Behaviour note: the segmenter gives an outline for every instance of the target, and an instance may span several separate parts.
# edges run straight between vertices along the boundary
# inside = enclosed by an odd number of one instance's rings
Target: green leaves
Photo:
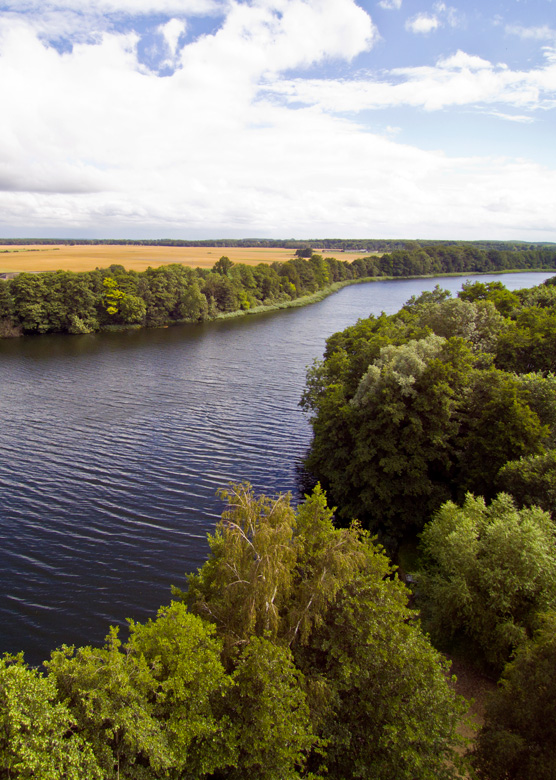
[[[546,308],[521,308],[521,295],[508,293],[500,283],[469,284],[455,301],[438,288],[413,300],[394,316],[371,317],[329,338],[324,360],[309,369],[302,405],[311,415],[314,437],[306,463],[308,470],[328,488],[343,520],[358,517],[366,527],[379,532],[385,544],[393,550],[401,538],[419,531],[446,499],[462,500],[466,490],[492,499],[498,474],[508,461],[544,454],[545,448],[553,446],[556,427],[556,386],[549,371],[556,341],[552,333],[554,312],[543,298]],[[507,373],[513,369],[539,372],[523,375]]]
[[[521,780],[551,780],[556,774],[556,743],[554,737],[554,724],[556,720],[556,617],[553,612],[543,616],[540,629],[533,638],[520,647],[513,661],[506,666],[497,690],[492,695],[487,705],[484,725],[479,734],[474,757],[474,763],[479,777],[489,780],[504,780],[515,777]]]
[[[421,543],[427,563],[425,572],[419,576],[419,593],[425,625],[436,641],[442,642],[451,637],[462,635],[470,639],[493,667],[500,668],[508,659],[512,649],[524,640],[533,627],[536,614],[556,605],[556,581],[555,528],[549,515],[536,507],[518,510],[509,495],[501,494],[487,507],[483,499],[468,495],[462,508],[450,502],[443,506],[423,531]]]
[[[23,663],[22,656],[13,657],[5,656],[0,662],[0,776],[17,780],[39,778],[47,780],[103,780],[103,775],[90,747],[76,731],[74,717],[68,708],[58,700],[54,683]]]
[[[359,777],[408,780],[458,777],[454,764],[455,727],[462,710],[446,678],[444,665],[411,617],[405,588],[392,574],[388,559],[357,523],[345,529],[335,528],[323,491],[318,487],[295,512],[288,496],[255,498],[249,485],[237,485],[222,493],[229,503],[211,541],[211,555],[198,574],[189,577],[189,591],[181,595],[194,611],[212,621],[224,644],[224,659],[239,690],[229,689],[224,700],[238,748],[237,768],[222,775],[236,779],[250,775],[265,778],[323,775],[340,780]]]

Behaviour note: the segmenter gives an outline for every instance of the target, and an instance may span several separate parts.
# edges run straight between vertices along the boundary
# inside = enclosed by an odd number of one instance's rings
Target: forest
[[[438,243],[384,254],[358,258],[351,263],[313,253],[311,248],[297,250],[297,256],[288,261],[250,266],[221,257],[211,269],[190,268],[177,264],[148,269],[142,272],[128,271],[119,265],[84,273],[64,271],[37,273],[20,273],[12,278],[0,279],[0,338],[54,332],[80,334],[121,327],[159,327],[178,323],[201,322],[218,316],[257,311],[266,307],[289,305],[298,299],[336,289],[340,285],[371,278],[419,276],[432,274],[498,272],[513,269],[556,269],[556,246],[532,245],[518,249],[490,249],[468,244],[445,245]]]
[[[315,437],[307,461],[316,484],[297,508],[289,495],[256,496],[249,484],[233,484],[219,492],[226,509],[209,540],[210,553],[204,565],[173,589],[173,601],[144,624],[129,620],[126,632],[111,628],[103,647],[63,647],[53,650],[41,669],[30,668],[21,654],[0,660],[0,777],[78,780],[223,778],[290,779],[456,780],[460,778],[548,780],[556,774],[556,330],[556,281],[555,277],[534,288],[510,292],[500,283],[467,282],[456,298],[439,287],[411,300],[398,313],[367,318],[328,339],[325,356],[309,370],[303,404],[311,418]],[[468,705],[455,691],[446,652],[463,657],[500,683],[487,706],[485,721],[472,747],[460,736]]]
[[[340,525],[357,518],[412,575],[421,624],[437,648],[464,656],[496,679],[502,674],[498,695],[493,698],[472,760],[480,778],[550,778],[556,771],[556,678],[551,665],[556,657],[556,537],[556,276],[536,287],[511,293],[499,282],[466,282],[456,299],[439,287],[409,301],[396,315],[367,318],[328,339],[324,357],[310,368],[302,404],[311,417],[314,436],[306,464],[328,493]]]

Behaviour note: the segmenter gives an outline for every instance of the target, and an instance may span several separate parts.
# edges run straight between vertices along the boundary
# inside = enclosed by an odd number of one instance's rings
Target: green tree
[[[64,704],[57,700],[55,685],[36,670],[27,668],[21,655],[16,657],[4,656],[0,661],[0,777],[16,780],[28,780],[40,778],[40,780],[103,780],[104,776],[96,761],[90,746],[75,730],[75,722],[72,714]]]
[[[20,273],[11,282],[11,289],[14,305],[14,312],[24,331],[31,333],[44,333],[48,331],[49,325],[46,301],[46,283],[42,274],[36,274]]]
[[[168,753],[168,746],[159,724],[154,716],[152,701],[150,697],[154,684],[151,671],[144,660],[122,653],[116,629],[111,629],[104,648],[81,647],[77,649],[65,646],[53,652],[47,666],[50,677],[56,684],[60,698],[66,702],[77,722],[79,732],[91,746],[99,764],[108,778],[132,778],[149,777],[145,765],[155,769],[167,769],[171,763]]]
[[[438,511],[421,535],[421,547],[426,563],[425,569],[419,576],[419,596],[424,624],[435,641],[444,645],[455,639],[465,638],[495,669],[501,669],[515,647],[524,641],[533,628],[537,614],[556,606],[556,583],[555,528],[550,516],[537,507],[517,509],[510,496],[501,493],[488,507],[483,499],[468,494],[462,507],[449,501]]]
[[[213,273],[219,274],[223,276],[228,276],[234,264],[227,256],[222,256],[214,265],[212,269]]]
[[[521,310],[516,317],[515,322],[511,322],[499,339],[496,350],[496,365],[503,370],[522,373],[535,372],[556,372],[556,310],[552,308],[529,307]]]
[[[221,706],[228,719],[228,731],[234,738],[236,753],[233,765],[220,770],[218,777],[234,780],[242,780],[247,777],[257,780],[293,780],[300,777],[306,762],[308,753],[317,742],[317,737],[313,734],[303,677],[295,666],[291,651],[264,638],[254,636],[236,658],[233,676],[234,686],[228,690]]]
[[[131,294],[125,294],[123,298],[119,302],[119,313],[124,324],[136,324],[144,322],[146,315],[146,305],[143,299],[138,296]]]
[[[488,780],[551,780],[556,776],[556,615],[552,613],[543,616],[542,625],[533,638],[519,648],[515,658],[505,669],[496,691],[492,695],[487,705],[484,725],[479,733],[474,758],[474,763],[479,777]]]
[[[256,636],[291,651],[301,688],[306,692],[312,726],[311,732],[322,741],[309,753],[306,771],[341,779],[369,776],[377,780],[451,778],[459,776],[455,767],[456,724],[462,710],[445,674],[445,667],[419,628],[407,606],[407,591],[400,581],[391,577],[392,570],[385,555],[356,524],[344,529],[335,528],[323,493],[319,488],[295,511],[288,496],[255,498],[249,485],[239,485],[222,493],[229,503],[213,537],[208,538],[212,554],[197,574],[188,576],[188,591],[180,594],[193,611],[212,621],[224,642],[226,664],[236,669]]]
[[[457,484],[456,493],[459,499],[468,491],[482,495],[489,499],[494,496],[494,485],[498,472],[509,461],[524,456],[544,454],[544,444],[550,436],[550,427],[542,424],[537,414],[530,405],[532,394],[516,377],[494,368],[486,370],[477,370],[470,375],[470,387],[464,403],[461,421],[454,447],[454,459],[457,464],[455,480]]]
[[[222,731],[227,722],[218,722],[212,710],[211,697],[219,699],[229,683],[220,661],[220,644],[213,637],[212,627],[187,613],[183,605],[175,604],[160,610],[157,619],[142,625],[130,621],[130,638],[123,648],[115,630],[111,629],[104,648],[81,647],[77,649],[65,647],[52,653],[51,659],[46,665],[61,699],[67,702],[79,731],[91,746],[107,778],[144,778],[181,777],[184,770],[194,777],[203,777],[221,765],[233,762],[235,753],[229,737]]]
[[[305,408],[317,409],[313,422],[315,437],[307,463],[309,470],[324,481],[341,508],[341,517],[357,516],[368,526],[385,532],[392,542],[411,529],[420,529],[432,512],[451,496],[450,472],[454,462],[453,443],[460,427],[460,415],[475,358],[461,339],[445,339],[431,334],[423,339],[412,339],[403,345],[388,344],[388,338],[373,337],[357,345],[355,354],[343,349],[333,352],[325,362],[324,376],[316,369],[314,377],[308,380],[309,388],[304,400]],[[355,365],[354,380],[370,356],[372,361],[355,386],[350,374]]]
[[[524,457],[514,461],[510,461],[504,465],[497,475],[496,484],[497,489],[511,494],[519,506],[539,506],[545,511],[549,512],[556,521],[556,450],[552,449],[543,455]]]

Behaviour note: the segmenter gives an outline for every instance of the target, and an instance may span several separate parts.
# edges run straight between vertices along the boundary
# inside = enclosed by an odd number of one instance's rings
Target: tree
[[[487,705],[484,724],[478,736],[474,762],[479,777],[492,780],[552,780],[556,775],[556,615],[551,613],[543,616],[540,628],[533,638],[519,648],[515,658],[505,669],[497,689],[492,695]]]
[[[445,338],[458,337],[466,339],[472,346],[473,352],[491,352],[495,349],[498,337],[505,327],[505,321],[490,300],[479,300],[473,303],[468,300],[459,298],[444,300],[438,300],[442,292],[437,288],[438,294],[430,293],[425,294],[414,302],[414,311],[417,315],[421,324],[430,328],[436,334]],[[432,300],[426,296],[433,296]]]
[[[46,286],[43,274],[35,274],[21,273],[11,280],[11,290],[13,298],[14,312],[19,323],[25,332],[33,332],[44,333],[48,331],[49,326],[46,302]]]
[[[226,256],[222,256],[214,265],[212,269],[213,273],[217,273],[223,276],[228,276],[230,271],[234,265],[232,261]]]
[[[232,677],[235,686],[229,688],[222,704],[222,709],[228,719],[228,732],[233,736],[236,753],[233,764],[219,771],[218,776],[230,780],[242,780],[247,777],[257,780],[294,780],[300,777],[306,762],[308,753],[318,741],[313,732],[304,684],[303,675],[296,669],[291,651],[264,638],[254,636],[237,656]]]
[[[506,463],[498,473],[496,481],[497,489],[509,493],[520,507],[529,506],[539,506],[545,511],[550,513],[556,521],[556,450],[552,449],[543,455],[525,457]]]
[[[44,780],[83,780],[100,780],[104,777],[90,747],[75,730],[75,722],[72,714],[64,704],[57,700],[55,684],[37,671],[26,666],[21,656],[5,656],[0,661],[0,776],[17,780],[30,780],[35,777]]]
[[[554,554],[555,528],[550,516],[537,507],[517,509],[510,496],[501,493],[488,507],[483,498],[476,498],[469,494],[461,507],[452,502],[444,504],[422,532],[421,547],[426,562],[424,571],[420,573],[418,589],[424,624],[435,642],[445,645],[459,638],[466,640],[494,669],[501,669],[515,647],[524,641],[533,628],[537,614],[556,606],[556,558]]]
[[[459,430],[461,410],[466,398],[465,390],[470,378],[475,357],[462,341],[429,335],[425,338],[408,340],[405,344],[388,344],[387,339],[371,339],[358,348],[367,361],[371,349],[378,352],[353,390],[350,369],[359,357],[339,349],[325,361],[327,374],[320,386],[318,377],[305,397],[305,404],[318,410],[313,422],[315,437],[307,463],[308,469],[329,486],[335,501],[339,502],[342,517],[355,516],[361,518],[369,528],[382,530],[393,545],[407,530],[420,529],[432,512],[451,496],[450,472],[454,460],[453,443]]]
[[[212,697],[221,698],[228,684],[220,659],[220,643],[213,638],[213,628],[187,613],[182,604],[175,604],[160,610],[157,619],[142,625],[130,621],[130,638],[123,649],[116,629],[111,629],[104,648],[81,647],[77,649],[65,647],[53,652],[47,666],[51,680],[55,682],[59,697],[66,702],[75,720],[78,731],[90,744],[99,763],[108,778],[138,778],[179,777],[185,770],[195,777],[201,777],[234,760],[233,746],[213,712]]]
[[[460,425],[454,447],[456,496],[462,499],[467,490],[490,499],[494,494],[494,485],[498,472],[509,461],[524,456],[544,454],[544,446],[550,435],[550,427],[542,424],[537,413],[530,407],[532,392],[515,377],[505,372],[491,368],[487,370],[477,370],[469,375],[470,385],[463,409]]]
[[[336,529],[323,492],[319,488],[295,511],[288,496],[255,498],[249,485],[235,485],[221,495],[229,502],[214,536],[208,538],[212,554],[197,574],[188,576],[188,591],[178,594],[197,613],[212,621],[224,643],[226,665],[238,670],[260,640],[271,641],[275,647],[291,651],[299,685],[306,695],[313,729],[306,733],[305,751],[313,733],[320,741],[308,754],[306,772],[344,780],[367,776],[382,780],[394,777],[405,780],[458,777],[455,767],[456,723],[463,711],[446,677],[446,667],[419,628],[407,606],[407,591],[398,579],[393,579],[389,560],[358,525]],[[291,700],[292,685],[285,680],[285,696]]]

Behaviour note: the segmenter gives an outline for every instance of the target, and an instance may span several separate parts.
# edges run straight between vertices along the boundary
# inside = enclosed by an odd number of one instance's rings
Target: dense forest
[[[556,647],[556,283],[556,276],[537,287],[511,293],[499,282],[467,282],[456,299],[438,287],[411,300],[396,315],[367,318],[328,339],[324,357],[309,370],[303,405],[311,415],[314,437],[306,465],[327,490],[341,522],[359,518],[413,574],[421,622],[438,648],[462,654],[496,678],[504,670],[498,694],[493,697],[473,761],[479,777],[524,780],[553,777],[556,770],[556,680],[553,667]],[[406,557],[413,541],[419,540],[418,556]]]
[[[550,780],[556,770],[556,276],[535,288],[510,293],[501,283],[467,282],[456,299],[438,287],[409,301],[397,315],[367,318],[328,339],[325,357],[309,371],[303,404],[311,416],[315,435],[307,463],[320,482],[296,509],[288,496],[256,497],[248,484],[232,485],[220,492],[226,508],[211,537],[208,561],[173,591],[174,600],[144,625],[131,620],[123,638],[112,628],[103,647],[63,647],[53,651],[41,670],[28,667],[20,654],[0,660],[0,777],[81,780],[229,779],[386,780]],[[449,649],[501,681],[487,706],[485,721],[470,752],[459,732],[467,705],[456,693],[443,652]],[[380,545],[398,553],[418,536],[419,546],[411,571],[416,585],[412,594]],[[112,270],[107,289],[124,291]],[[222,262],[226,275],[236,268]]]
[[[486,249],[471,245],[436,245],[359,258],[350,263],[313,253],[311,249],[298,249],[296,257],[288,261],[252,266],[233,262],[224,256],[210,269],[193,269],[177,264],[148,269],[143,272],[127,271],[119,265],[84,273],[61,271],[35,274],[23,273],[0,281],[0,337],[53,332],[88,333],[111,327],[135,326],[158,327],[174,323],[199,322],[224,314],[253,311],[263,307],[286,305],[300,298],[333,289],[338,285],[369,278],[419,276],[432,274],[494,272],[512,269],[556,269],[556,247],[536,246],[519,249]]]

